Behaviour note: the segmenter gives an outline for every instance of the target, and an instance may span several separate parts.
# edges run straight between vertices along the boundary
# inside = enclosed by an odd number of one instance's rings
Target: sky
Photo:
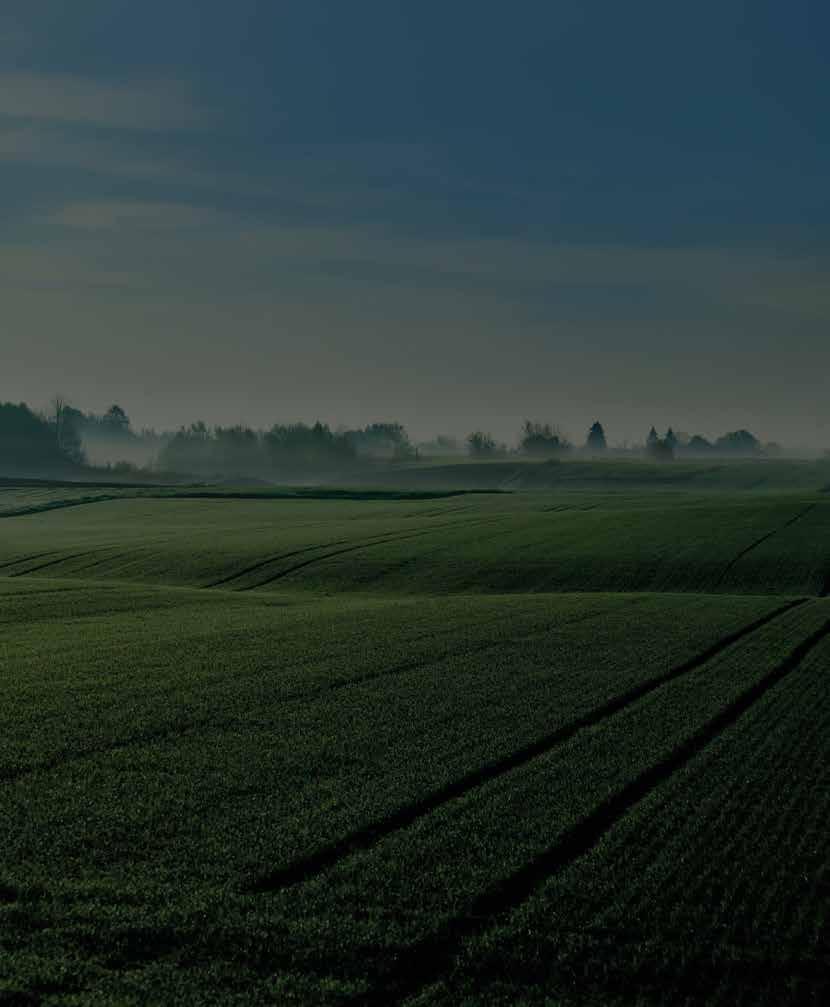
[[[825,60],[830,8],[823,0],[669,3],[662,0],[190,0],[4,0],[0,9],[0,399],[43,407],[58,391],[81,409],[100,412],[117,401],[139,427],[325,420],[335,426],[399,419],[418,438],[482,428],[513,441],[524,418],[556,423],[578,443],[596,418],[614,443],[642,441],[650,425],[711,435],[742,427],[789,445],[830,448],[830,80]]]

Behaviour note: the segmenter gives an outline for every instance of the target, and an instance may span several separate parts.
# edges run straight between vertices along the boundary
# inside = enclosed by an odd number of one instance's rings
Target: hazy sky
[[[417,436],[483,427],[511,439],[524,417],[557,422],[579,441],[594,418],[604,421],[612,441],[641,438],[651,423],[710,434],[745,426],[768,438],[830,447],[830,90],[826,60],[830,7],[825,0],[627,0],[45,0],[3,0],[0,10],[0,296],[0,399],[42,405],[58,390],[86,410],[120,402],[138,425],[315,420],[352,424],[398,418]]]

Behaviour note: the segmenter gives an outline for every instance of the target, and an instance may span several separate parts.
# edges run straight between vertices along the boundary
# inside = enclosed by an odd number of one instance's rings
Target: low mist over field
[[[6,0],[0,12],[0,154],[4,168],[0,278],[4,309],[0,398],[44,409],[55,390],[79,408],[101,415],[114,401],[127,407],[136,427],[175,430],[192,422],[263,429],[301,419],[354,429],[394,418],[419,442],[442,432],[463,439],[474,425],[510,444],[525,417],[556,423],[575,441],[599,418],[617,443],[639,443],[653,424],[715,437],[741,428],[799,450],[822,451],[830,441],[828,260],[826,70],[821,45],[830,27],[826,5],[809,2],[612,3],[607,0],[522,0],[513,6],[365,0],[356,6],[324,0],[293,4],[92,0],[83,4]]]
[[[396,421],[374,422],[360,428],[336,427],[320,422],[276,423],[263,430],[241,425],[212,427],[199,420],[175,430],[135,429],[126,411],[116,403],[102,414],[86,413],[55,395],[48,411],[36,412],[24,404],[0,403],[0,476],[90,479],[106,475],[126,479],[198,479],[287,483],[353,481],[369,478],[381,485],[400,484],[407,474],[434,478],[433,468],[467,460],[480,463],[589,461],[600,465],[604,462],[640,461],[664,467],[679,462],[757,461],[804,457],[805,453],[788,451],[777,442],[764,443],[747,429],[728,431],[712,439],[669,427],[662,433],[652,426],[640,441],[619,443],[610,439],[602,423],[594,420],[581,441],[574,441],[556,424],[525,419],[511,442],[500,441],[480,426],[461,438],[441,433],[421,442],[412,438],[404,425]],[[830,451],[820,455],[830,474]]]

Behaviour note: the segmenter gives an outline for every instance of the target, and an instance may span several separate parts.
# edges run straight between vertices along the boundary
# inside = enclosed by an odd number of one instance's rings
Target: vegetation
[[[563,435],[549,424],[525,420],[520,442],[520,450],[529,455],[542,456],[558,456],[566,453],[571,450],[571,445]]]
[[[547,422],[525,420],[516,447],[511,448],[480,428],[467,436],[464,446],[447,434],[415,446],[403,425],[397,422],[375,422],[358,429],[332,428],[323,422],[276,424],[266,431],[243,425],[210,427],[201,420],[175,431],[135,430],[124,408],[114,403],[103,414],[85,413],[55,395],[46,414],[37,414],[24,405],[0,404],[0,474],[59,479],[71,474],[84,479],[114,477],[127,481],[246,480],[286,484],[308,481],[348,482],[368,478],[383,481],[381,473],[411,461],[464,453],[479,461],[503,458],[554,459],[585,457],[643,458],[662,463],[676,458],[771,458],[783,455],[779,444],[764,445],[747,430],[732,431],[712,442],[699,435],[675,434],[671,427],[661,439],[653,426],[643,446],[609,447],[604,427],[598,420],[591,425],[584,447],[578,450],[557,427]]]
[[[438,494],[314,491],[309,495],[177,489],[70,491],[56,489],[52,498],[33,487],[0,491],[0,509],[22,515],[0,525],[0,574],[61,577],[199,587],[222,583],[226,588],[420,594],[551,591],[660,591],[789,594],[820,594],[830,563],[830,500],[822,496],[805,497],[794,493],[674,495],[655,501],[653,492],[621,492],[602,499],[589,490],[552,494],[455,495],[444,499]]]
[[[604,429],[601,423],[595,422],[591,427],[589,431],[586,443],[586,449],[591,454],[601,454],[607,450],[607,444]]]
[[[60,426],[34,413],[24,404],[0,403],[0,461],[4,470],[11,472],[22,472],[34,467],[66,470],[72,464],[74,447],[68,430],[63,431],[63,436],[59,434]],[[62,415],[59,407],[58,418]]]
[[[471,457],[481,459],[503,456],[506,452],[505,448],[499,445],[491,435],[482,431],[475,431],[468,435],[466,443]]]
[[[432,492],[424,465],[399,463],[422,489],[294,489],[0,483],[0,686],[0,999],[10,1003],[467,1004],[626,1003],[801,1004],[827,996],[828,803],[830,499],[817,488],[818,471],[776,462],[731,463],[723,470],[678,459],[674,464],[492,461],[448,466],[455,472],[582,473],[531,493]],[[748,488],[759,465],[779,487]]]
[[[243,426],[209,429],[202,422],[179,431],[166,442],[159,455],[159,464],[164,470],[212,475],[254,475],[283,477],[289,474],[304,475],[321,471],[338,472],[349,471],[360,458],[408,459],[415,452],[403,427],[396,423],[374,423],[360,430],[332,431],[328,425],[318,422],[311,426],[301,423],[274,426],[264,434]]]

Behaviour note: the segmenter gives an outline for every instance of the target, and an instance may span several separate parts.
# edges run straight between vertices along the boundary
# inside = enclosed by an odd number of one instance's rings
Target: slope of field
[[[333,492],[237,495],[200,489],[104,499],[25,498],[22,486],[0,532],[0,1003],[45,1005],[246,1004],[408,1005],[493,1004],[792,1004],[822,1002],[826,993],[830,850],[821,826],[827,810],[830,500],[803,492],[716,493],[564,490],[483,495]]]
[[[651,494],[592,494],[580,493],[465,496],[425,500],[181,499],[119,499],[16,517],[0,522],[0,575],[14,578],[43,576],[186,585],[237,591],[306,589],[317,593],[338,592],[408,593],[582,591],[670,591],[822,594],[830,571],[830,499],[792,494],[655,496]]]
[[[9,518],[88,503],[101,502],[118,496],[118,491],[106,490],[85,486],[65,486],[61,487],[45,485],[41,486],[36,485],[24,486],[8,484],[0,486],[0,518]]]
[[[534,461],[519,456],[498,460],[447,459],[405,464],[363,474],[362,482],[411,489],[461,488],[527,490],[544,490],[579,489],[602,492],[631,490],[695,492],[704,491],[814,491],[830,486],[830,461],[823,459],[812,461],[788,459],[679,459],[669,464],[610,457],[602,460],[585,459]]]

